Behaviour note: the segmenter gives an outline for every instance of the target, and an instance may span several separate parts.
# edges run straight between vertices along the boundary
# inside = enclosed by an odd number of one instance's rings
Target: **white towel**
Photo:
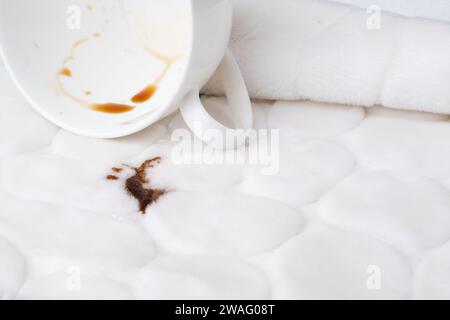
[[[346,5],[316,0],[234,0],[234,25],[230,46],[239,63],[252,98],[280,100],[308,100],[366,106],[382,105],[388,107],[450,114],[450,23],[418,18],[409,18],[381,11],[378,30],[376,12]],[[208,94],[223,94],[213,78],[204,91]]]

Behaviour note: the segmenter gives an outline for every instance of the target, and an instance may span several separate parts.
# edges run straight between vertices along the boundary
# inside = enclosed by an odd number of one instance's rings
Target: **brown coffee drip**
[[[136,104],[144,103],[145,102],[152,98],[152,97],[155,93],[157,90],[157,86],[153,84],[151,84],[145,88],[140,92],[134,96],[132,97],[131,101]]]
[[[72,77],[72,73],[70,69],[68,68],[62,68],[59,73],[60,76],[71,77]]]
[[[111,103],[106,103],[104,104],[94,104],[90,105],[90,108],[95,111],[106,113],[115,114],[119,114],[128,112],[134,109],[136,107],[123,104]]]
[[[136,173],[130,177],[126,179],[124,187],[128,194],[137,200],[139,204],[139,209],[141,213],[145,214],[147,208],[159,200],[161,196],[162,196],[168,192],[164,189],[150,188],[145,187],[150,184],[150,179],[148,178],[147,171],[149,168],[153,168],[156,165],[161,163],[161,157],[156,157],[152,159],[147,160],[138,167],[128,167]],[[115,174],[108,175],[105,179],[113,181],[120,179],[116,174],[123,172],[123,168],[114,167],[110,170]],[[127,167],[129,166],[123,165]]]

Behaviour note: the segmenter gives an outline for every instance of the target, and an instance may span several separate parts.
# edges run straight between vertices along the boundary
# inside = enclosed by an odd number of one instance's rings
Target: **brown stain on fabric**
[[[127,193],[138,201],[139,207],[139,211],[143,214],[145,214],[147,208],[159,200],[161,196],[165,195],[168,191],[164,189],[154,188],[150,187],[150,180],[147,173],[148,169],[152,168],[161,163],[161,157],[156,157],[145,161],[138,167],[129,167],[134,171],[134,175],[128,177],[125,181],[124,188]],[[117,174],[122,172],[124,168],[114,167],[110,170]],[[107,176],[107,180],[119,180],[117,176],[112,174]]]

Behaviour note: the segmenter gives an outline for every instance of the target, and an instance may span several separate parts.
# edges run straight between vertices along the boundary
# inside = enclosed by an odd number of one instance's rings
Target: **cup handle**
[[[198,138],[216,148],[228,149],[237,147],[234,142],[231,146],[229,142],[221,142],[215,145],[215,142],[207,141],[204,134],[205,130],[213,129],[218,130],[222,133],[222,137],[227,137],[227,134],[234,130],[241,129],[247,130],[253,128],[253,116],[252,107],[247,88],[237,63],[229,49],[227,51],[217,70],[220,82],[224,89],[225,94],[232,111],[233,121],[236,128],[228,128],[215,119],[207,112],[200,99],[200,88],[195,89],[187,94],[181,103],[180,111],[187,125]]]

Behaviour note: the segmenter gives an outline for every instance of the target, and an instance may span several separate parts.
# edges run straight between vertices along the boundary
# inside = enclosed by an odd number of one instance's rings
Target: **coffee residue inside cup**
[[[59,73],[60,76],[71,77],[72,77],[72,73],[70,69],[68,68],[62,68]]]
[[[123,104],[111,103],[107,103],[105,104],[93,104],[90,106],[93,110],[105,113],[116,114],[125,113],[130,111],[134,109],[136,107],[132,106]]]
[[[131,111],[136,108],[136,105],[144,103],[148,101],[154,96],[158,89],[158,85],[166,75],[173,63],[182,58],[183,54],[176,55],[175,57],[169,57],[165,55],[148,48],[146,48],[146,52],[150,55],[164,63],[164,68],[152,83],[136,94],[129,99],[135,105],[131,105],[120,103],[109,102],[105,103],[91,103],[73,95],[66,91],[61,81],[60,77],[72,77],[72,71],[65,65],[69,62],[75,59],[76,49],[89,41],[89,38],[82,38],[73,45],[69,55],[63,62],[63,66],[57,75],[57,90],[69,98],[78,103],[86,106],[92,110],[105,113],[116,114],[126,113]],[[97,38],[101,35],[98,32],[93,34],[93,38]],[[91,91],[86,91],[85,96],[91,95]]]
[[[157,90],[157,86],[154,84],[152,84],[148,86],[134,96],[132,97],[131,101],[136,104],[144,103],[145,102],[152,98],[152,97],[155,93]]]
[[[135,174],[129,177],[125,181],[124,188],[128,194],[137,200],[139,204],[139,209],[141,213],[145,214],[147,208],[159,200],[161,196],[165,195],[168,191],[166,189],[152,188],[150,185],[150,180],[148,176],[147,170],[154,167],[156,165],[161,163],[161,157],[156,157],[145,161],[138,167],[131,167],[124,165],[122,166],[128,167],[133,170]],[[119,167],[115,167],[111,169],[112,173],[105,178],[108,180],[114,181],[120,179],[118,175],[124,169]]]

